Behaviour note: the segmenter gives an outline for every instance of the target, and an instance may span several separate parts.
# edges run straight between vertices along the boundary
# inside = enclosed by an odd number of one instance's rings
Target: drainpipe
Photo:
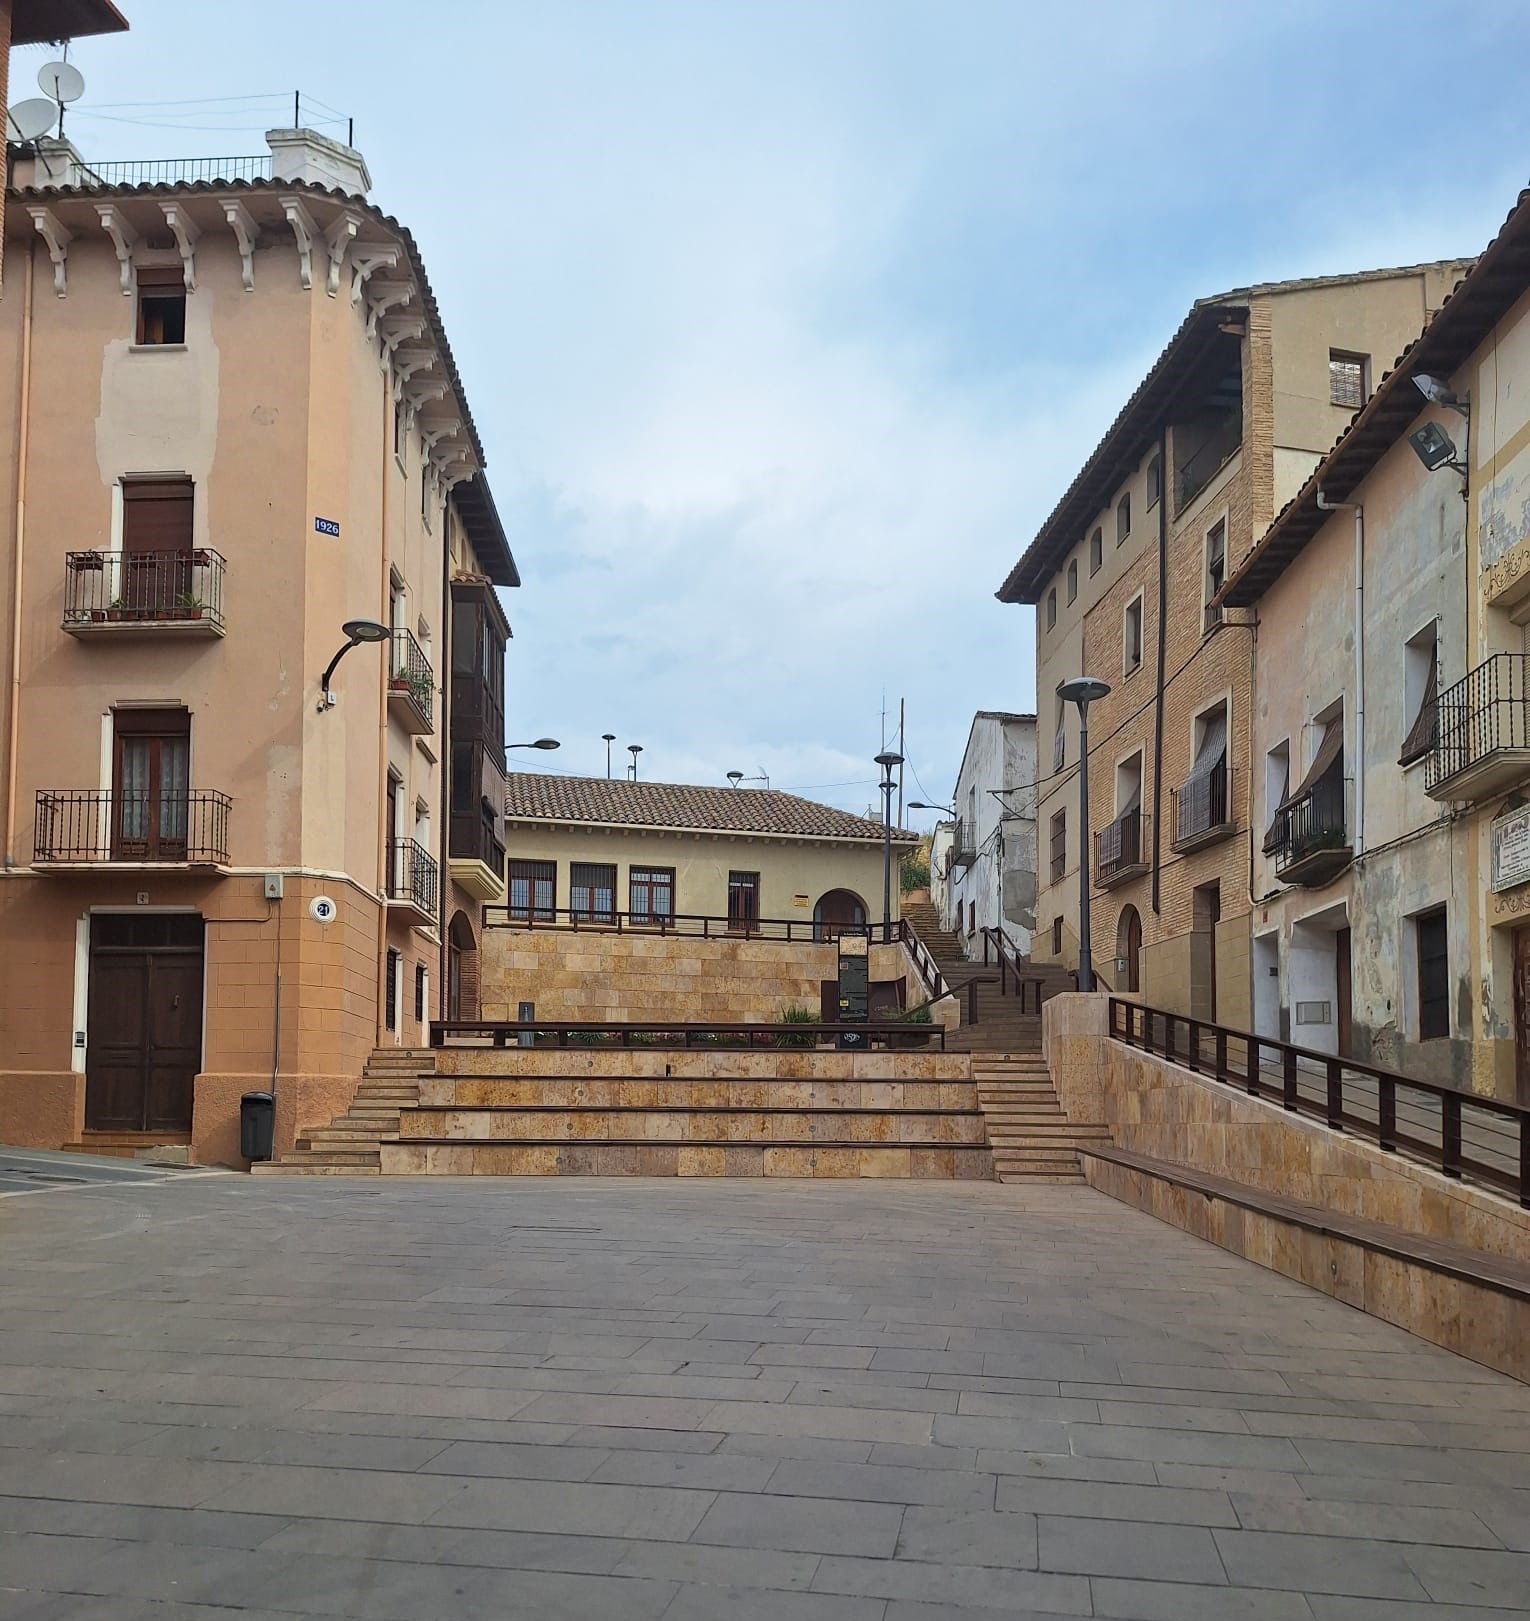
[[[1157,630],[1156,641],[1156,687],[1154,733],[1151,904],[1155,916],[1161,914],[1160,894],[1161,874],[1161,793],[1164,721],[1164,694],[1166,654],[1168,526],[1167,513],[1171,471],[1168,459],[1168,431],[1166,426],[1160,430],[1158,451],[1160,471],[1158,538]]]
[[[36,237],[29,245],[25,263],[19,401],[12,599],[11,662],[7,724],[7,774],[4,866],[7,871],[15,865],[15,832],[21,674],[22,598],[29,435],[31,365]]]
[[[1351,502],[1330,502],[1319,488],[1316,494],[1316,507],[1325,513],[1349,508],[1354,513],[1354,637],[1355,659],[1355,805],[1354,856],[1357,861],[1364,854],[1366,745],[1365,740],[1365,693],[1364,536],[1363,505]]]

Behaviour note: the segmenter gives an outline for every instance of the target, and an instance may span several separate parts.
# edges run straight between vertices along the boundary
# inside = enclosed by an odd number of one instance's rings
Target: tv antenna
[[[79,70],[63,59],[46,63],[39,71],[37,79],[39,87],[57,110],[57,137],[62,140],[65,107],[80,99],[85,89],[85,80]]]

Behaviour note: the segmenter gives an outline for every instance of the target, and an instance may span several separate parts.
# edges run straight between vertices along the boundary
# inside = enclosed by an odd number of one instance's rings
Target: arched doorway
[[[815,932],[819,940],[826,941],[836,939],[842,929],[864,927],[866,922],[866,908],[864,903],[855,893],[838,888],[825,893],[814,907]]]
[[[1142,939],[1142,927],[1139,913],[1134,906],[1128,905],[1123,909],[1118,922],[1116,953],[1119,965],[1124,963],[1124,974],[1118,970],[1119,990],[1135,994],[1140,989],[1139,962]]]
[[[458,910],[451,919],[448,930],[447,953],[446,1015],[449,1020],[470,1020],[478,1017],[478,967],[476,942],[469,919],[463,911]]]

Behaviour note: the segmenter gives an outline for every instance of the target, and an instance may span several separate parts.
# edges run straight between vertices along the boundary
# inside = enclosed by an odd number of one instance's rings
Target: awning
[[[1328,722],[1317,753],[1303,778],[1294,790],[1290,792],[1277,808],[1277,814],[1308,795],[1342,757],[1343,747],[1343,712]]]
[[[1225,707],[1207,719],[1203,735],[1189,774],[1183,786],[1185,790],[1209,777],[1214,770],[1225,762],[1227,742],[1226,713]]]

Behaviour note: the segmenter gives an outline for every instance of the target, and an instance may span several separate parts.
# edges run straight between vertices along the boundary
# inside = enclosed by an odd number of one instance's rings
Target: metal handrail
[[[92,550],[66,552],[63,620],[65,629],[91,625],[203,622],[221,628],[223,624],[223,583],[226,559],[210,548],[190,548],[182,550],[135,552]]]
[[[945,1028],[937,1023],[924,1024],[907,1021],[829,1021],[808,1023],[645,1021],[440,1020],[431,1024],[430,1045],[441,1048],[453,1034],[487,1041],[496,1048],[506,1047],[523,1035],[548,1038],[548,1043],[561,1048],[584,1046],[612,1048],[750,1048],[789,1049],[816,1045],[821,1040],[852,1034],[864,1036],[867,1046],[945,1046]]]
[[[1344,776],[1337,761],[1318,782],[1279,811],[1273,846],[1277,878],[1281,877],[1295,864],[1323,851],[1345,849],[1349,838],[1348,821],[1349,779]]]
[[[412,838],[394,839],[389,859],[388,899],[406,901],[433,917],[437,909],[439,877],[437,864],[425,848]]]
[[[1286,1110],[1320,1119],[1331,1128],[1372,1139],[1386,1152],[1406,1152],[1453,1179],[1467,1178],[1516,1197],[1521,1205],[1530,1209],[1530,1108],[1406,1076],[1359,1060],[1298,1046],[1111,996],[1109,1003],[1109,1032],[1112,1037],[1254,1096],[1280,1103]],[[1435,1125],[1414,1112],[1399,1119],[1398,1092],[1419,1094],[1439,1104],[1438,1143],[1428,1141],[1405,1128]],[[1469,1154],[1462,1131],[1467,1109],[1491,1117],[1489,1126],[1473,1121],[1473,1147],[1495,1147],[1490,1138],[1502,1137],[1498,1165]],[[1346,1080],[1376,1087],[1375,1118],[1359,1111],[1356,1093],[1345,1099]],[[1322,1100],[1304,1095],[1299,1087],[1304,1065],[1324,1078]],[[1242,1047],[1243,1068],[1231,1063],[1233,1047]],[[1265,1054],[1273,1055],[1275,1063],[1266,1069]],[[1183,1047],[1177,1036],[1184,1029]]]
[[[1469,673],[1440,694],[1434,704],[1433,742],[1426,756],[1425,785],[1429,791],[1502,748],[1530,749],[1530,654],[1496,653],[1485,659]]]
[[[1101,884],[1116,876],[1125,869],[1143,863],[1143,848],[1148,845],[1149,818],[1138,808],[1124,813],[1095,832],[1095,883]]]
[[[412,633],[404,626],[392,630],[392,655],[389,668],[389,690],[406,694],[427,723],[433,728],[434,677],[432,667]]]
[[[232,800],[226,793],[210,790],[167,791],[156,794],[133,790],[38,789],[35,797],[34,862],[69,864],[124,863],[166,865],[226,865],[228,861],[228,823]]]
[[[108,187],[152,184],[184,184],[209,181],[258,180],[271,178],[271,154],[237,156],[113,161],[79,166],[79,185]]]
[[[839,924],[808,919],[734,918],[718,914],[656,913],[535,905],[529,902],[515,906],[505,903],[485,907],[484,927],[494,928],[535,929],[567,929],[578,932],[659,934],[716,938],[746,938],[820,944],[832,944],[842,935],[867,935],[873,944],[895,944],[903,940],[901,919],[891,923]]]
[[[926,1006],[942,999],[952,993],[933,954],[922,940],[911,921],[902,917],[899,921],[899,937],[930,995]]]
[[[1039,1015],[1044,998],[1045,976],[1026,970],[1029,966],[1000,929],[986,925],[980,932],[983,940],[983,959],[985,966],[989,963],[991,950],[999,968],[999,992],[1001,996],[1008,994],[1009,982],[1013,980],[1015,993],[1020,999],[1022,1012],[1033,1012]]]
[[[1170,848],[1177,850],[1182,845],[1218,830],[1231,830],[1233,825],[1232,800],[1232,773],[1224,761],[1204,775],[1170,789]]]

